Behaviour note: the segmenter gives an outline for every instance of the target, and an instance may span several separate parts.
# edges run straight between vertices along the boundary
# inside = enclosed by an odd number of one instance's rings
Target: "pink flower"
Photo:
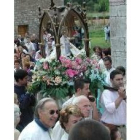
[[[65,57],[61,56],[60,56],[59,60],[62,61],[66,59]]]
[[[76,69],[77,65],[76,61],[72,61],[72,68]]]
[[[71,78],[78,74],[78,72],[74,70],[71,69],[67,69],[69,70],[66,70],[66,74]]]
[[[49,69],[48,63],[46,62],[44,62],[43,65],[43,69],[47,69],[45,70]]]
[[[82,59],[81,58],[77,58],[74,60],[78,63],[76,64],[81,64],[82,63]]]

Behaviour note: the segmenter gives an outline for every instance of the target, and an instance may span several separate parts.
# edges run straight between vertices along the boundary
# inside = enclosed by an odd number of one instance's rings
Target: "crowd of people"
[[[101,49],[99,46],[94,47],[94,53],[90,58],[96,59],[104,72],[106,76],[104,80],[108,86],[103,92],[98,92],[95,100],[90,100],[90,81],[86,79],[78,78],[74,79],[74,85],[75,93],[64,102],[60,110],[55,100],[50,97],[43,98],[38,101],[36,96],[32,94],[28,93],[26,88],[28,83],[32,81],[32,74],[31,70],[35,68],[36,63],[43,57],[41,53],[40,47],[41,47],[35,34],[30,35],[27,33],[23,39],[20,34],[14,41],[14,80],[15,78],[14,85],[14,132],[15,140],[88,140],[126,140],[126,93],[125,88],[126,86],[125,69],[122,65],[115,68],[112,65],[111,52],[110,48]],[[50,55],[52,50],[55,50],[55,44],[54,39],[51,34],[45,31],[43,37],[46,42],[45,47],[46,58]],[[61,39],[61,44],[70,44],[69,40],[65,41],[67,37],[64,32]],[[70,48],[65,49],[61,48],[61,52],[67,57],[70,53]]]

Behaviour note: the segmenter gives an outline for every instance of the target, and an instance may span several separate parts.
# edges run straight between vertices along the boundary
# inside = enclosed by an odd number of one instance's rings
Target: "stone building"
[[[17,34],[21,34],[23,37],[27,31],[31,34],[33,34],[34,33],[38,35],[39,33],[39,25],[38,12],[39,14],[38,8],[40,5],[41,9],[47,9],[45,8],[50,6],[50,4],[51,0],[14,0],[14,35],[16,36]],[[62,5],[64,4],[64,0],[54,0],[54,3],[58,6]]]
[[[122,65],[122,66],[126,67],[126,29],[127,31],[126,24],[126,0],[109,0],[110,4],[110,20],[111,36],[110,40],[111,42],[111,53],[113,65],[114,67]]]

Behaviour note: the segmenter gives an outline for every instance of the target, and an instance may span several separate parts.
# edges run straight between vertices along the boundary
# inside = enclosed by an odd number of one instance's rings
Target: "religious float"
[[[103,89],[104,81],[104,75],[102,69],[100,69],[97,59],[93,58],[89,58],[89,37],[87,21],[86,14],[86,6],[84,1],[82,6],[78,5],[73,5],[69,3],[65,6],[58,7],[51,1],[50,8],[42,10],[39,6],[39,13],[40,27],[39,34],[40,42],[44,45],[43,34],[44,30],[49,29],[52,33],[54,37],[55,44],[55,48],[50,55],[46,57],[43,45],[42,44],[41,53],[45,57],[36,63],[36,67],[33,72],[32,81],[28,87],[28,91],[35,94],[39,92],[43,97],[51,97],[57,99],[62,99],[68,96],[70,96],[74,93],[73,82],[75,78],[82,78],[90,80],[91,84],[90,85],[91,94],[92,93],[94,97],[98,89]],[[67,56],[61,54],[61,45],[62,47],[61,40],[62,33],[63,31],[67,32],[67,36],[69,37],[71,53],[73,55]],[[76,28],[83,30],[81,38],[80,50],[74,45],[75,37],[73,33]]]

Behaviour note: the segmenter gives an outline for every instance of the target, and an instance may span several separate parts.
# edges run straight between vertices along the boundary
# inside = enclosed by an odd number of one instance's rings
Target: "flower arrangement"
[[[31,93],[35,93],[39,91],[44,97],[49,96],[59,99],[68,96],[70,92],[73,92],[73,82],[72,82],[75,77],[81,77],[86,79],[90,79],[91,82],[90,89],[93,94],[95,94],[95,89],[100,88],[100,89],[103,88],[104,80],[103,82],[104,77],[102,72],[101,71],[97,61],[93,59],[78,57],[72,58],[72,59],[61,56],[59,60],[53,59],[54,60],[48,62],[44,60],[36,63],[36,69],[37,70],[33,71],[32,82],[28,87],[28,91]]]

